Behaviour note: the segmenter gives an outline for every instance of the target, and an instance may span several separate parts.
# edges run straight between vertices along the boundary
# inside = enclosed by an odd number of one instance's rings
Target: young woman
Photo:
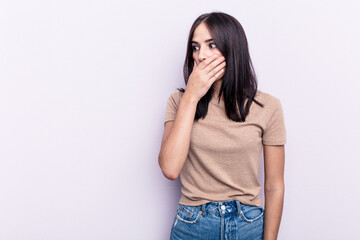
[[[159,165],[165,177],[174,181],[180,175],[182,186],[182,193],[171,230],[170,239],[215,240],[224,239],[258,239],[273,240],[277,238],[282,213],[284,190],[284,166],[286,135],[282,105],[278,98],[257,89],[257,81],[248,50],[247,38],[241,25],[234,17],[219,11],[200,15],[192,25],[187,44],[187,52],[184,67],[184,74],[186,89],[178,89],[171,94],[168,99],[164,124],[165,128],[159,155]],[[259,174],[261,155],[262,150],[264,154],[265,181],[264,185],[265,201],[265,210],[262,206],[262,201],[259,195],[261,189]]]

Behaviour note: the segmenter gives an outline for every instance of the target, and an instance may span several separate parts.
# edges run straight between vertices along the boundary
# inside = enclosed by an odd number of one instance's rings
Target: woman
[[[174,181],[180,175],[182,186],[182,193],[171,230],[170,239],[258,239],[273,240],[277,238],[282,213],[284,192],[284,147],[286,136],[282,106],[280,100],[268,93],[257,90],[257,82],[249,54],[246,36],[240,23],[230,15],[218,11],[199,16],[192,25],[188,39],[186,60],[184,66],[184,74],[186,89],[178,89],[169,96],[166,109],[165,126],[159,157],[159,165],[165,177]],[[262,201],[259,195],[261,188],[259,181],[259,172],[262,149],[264,154],[265,182],[264,186],[265,200],[265,211],[262,207]]]

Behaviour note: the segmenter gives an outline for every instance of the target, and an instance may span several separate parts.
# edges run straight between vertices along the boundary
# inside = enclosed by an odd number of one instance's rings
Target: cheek
[[[197,66],[199,63],[198,58],[195,52],[194,54],[193,52],[192,57],[195,62],[196,60]]]
[[[217,54],[219,56],[223,56],[221,52],[217,49],[215,49],[214,54]]]

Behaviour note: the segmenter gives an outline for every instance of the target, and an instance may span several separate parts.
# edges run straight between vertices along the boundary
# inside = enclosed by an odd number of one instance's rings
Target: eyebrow
[[[207,42],[213,41],[213,39],[211,38],[204,41]],[[197,44],[199,43],[195,41],[191,41],[191,43],[193,43]]]

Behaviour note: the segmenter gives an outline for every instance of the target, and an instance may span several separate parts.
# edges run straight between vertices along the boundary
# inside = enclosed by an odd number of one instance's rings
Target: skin
[[[268,145],[263,145],[265,178],[264,183],[265,206],[264,233],[264,240],[276,240],[277,238],[282,215],[284,195],[285,186],[284,183],[284,172],[285,154],[284,145],[276,145],[272,146]]]
[[[283,145],[277,146],[263,145],[264,153],[265,188],[264,192],[265,194],[265,207],[266,211],[264,225],[264,240],[273,240],[277,239],[278,232],[282,215],[284,192],[284,163],[285,157]],[[208,39],[212,39],[211,34],[205,24],[201,22],[194,32],[193,39],[196,43],[192,43],[193,49],[193,58],[196,64],[198,64],[216,54],[220,56],[223,56],[217,48],[215,42]],[[223,72],[218,80],[213,83],[215,93],[214,97],[218,95],[222,80]]]
[[[225,59],[219,51],[213,45],[209,46],[211,37],[210,33],[204,28],[204,24],[201,24],[195,29],[193,37],[194,45],[197,45],[193,52],[194,62],[194,67],[192,72],[189,77],[185,92],[180,101],[175,119],[171,121],[166,122],[159,155],[158,160],[159,165],[165,177],[171,180],[176,180],[178,177],[182,169],[188,154],[192,129],[198,102],[206,93],[215,81],[219,80],[222,77],[225,70]]]
[[[215,43],[211,41],[212,37],[205,24],[202,23],[195,29],[192,41],[194,41],[193,46],[194,69],[189,78],[185,92],[180,102],[175,119],[174,121],[169,121],[165,123],[164,132],[158,159],[159,165],[165,177],[171,180],[177,179],[185,162],[188,153],[192,128],[195,114],[198,101],[205,95],[209,88],[214,85],[216,97],[221,85],[226,63],[221,53],[216,47]],[[265,178],[265,189],[264,187],[265,200],[264,240],[276,240],[280,224],[282,214],[284,193],[284,166],[285,154],[283,145],[277,146],[263,145]]]
[[[192,56],[194,60],[194,64],[198,65],[205,60],[210,58],[211,56],[216,55],[220,57],[223,57],[222,53],[217,48],[215,43],[212,39],[211,33],[209,31],[205,23],[200,23],[195,30],[193,36],[192,40],[193,54]],[[219,90],[222,83],[222,79],[221,79],[225,72],[221,72],[219,77],[213,84],[215,91],[215,95],[213,96],[218,96]],[[225,67],[225,61],[219,66],[221,67]],[[221,96],[222,98],[223,100],[223,96]]]

